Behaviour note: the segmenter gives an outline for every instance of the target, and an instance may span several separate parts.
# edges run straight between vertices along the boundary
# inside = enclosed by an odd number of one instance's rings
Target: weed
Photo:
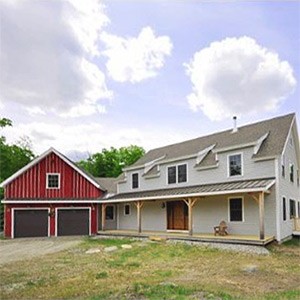
[[[105,271],[103,271],[96,274],[96,279],[103,279],[108,277],[108,273]]]

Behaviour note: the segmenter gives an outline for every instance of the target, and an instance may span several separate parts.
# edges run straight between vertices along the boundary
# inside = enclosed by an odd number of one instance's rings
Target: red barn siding
[[[50,154],[19,176],[5,187],[5,199],[53,199],[57,198],[64,199],[91,199],[100,197],[103,193],[99,189],[54,153],[50,153]],[[60,173],[60,189],[46,189],[46,173]]]

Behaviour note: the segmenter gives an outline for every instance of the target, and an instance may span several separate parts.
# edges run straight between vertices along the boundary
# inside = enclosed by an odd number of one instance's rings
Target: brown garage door
[[[89,210],[87,209],[58,209],[57,224],[57,236],[78,235],[89,235]]]
[[[14,237],[39,237],[48,236],[48,210],[14,210]]]

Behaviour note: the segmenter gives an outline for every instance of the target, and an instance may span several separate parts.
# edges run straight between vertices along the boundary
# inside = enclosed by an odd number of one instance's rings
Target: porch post
[[[135,202],[135,203],[137,210],[137,221],[138,233],[141,233],[141,209],[143,205],[143,202],[142,201],[139,201]]]
[[[105,231],[105,225],[106,209],[106,204],[102,203],[101,210],[101,223],[102,231]]]
[[[264,218],[264,193],[262,192],[260,193],[259,194],[259,222],[260,234],[260,238],[262,241],[265,237],[265,233]]]
[[[192,236],[193,234],[193,207],[196,201],[196,199],[188,198],[189,199],[185,200],[184,201],[188,207],[188,226],[189,236]]]

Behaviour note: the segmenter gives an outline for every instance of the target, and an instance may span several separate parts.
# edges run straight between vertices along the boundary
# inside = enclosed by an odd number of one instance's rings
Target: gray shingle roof
[[[119,179],[118,178],[106,177],[97,177],[96,180],[100,185],[101,186],[105,188],[107,193],[109,194],[113,194],[117,193],[117,183]]]
[[[259,151],[255,156],[255,158],[260,158],[279,155],[281,154],[293,119],[295,115],[294,113],[278,117],[260,122],[240,127],[239,127],[237,132],[233,133],[231,129],[213,134],[186,141],[151,150],[148,152],[134,164],[131,166],[139,166],[163,156],[166,155],[165,159],[173,159],[195,154],[204,149],[216,143],[215,149],[225,148],[237,145],[252,143],[257,141],[261,137],[267,133],[270,133],[264,142],[263,142]],[[213,157],[208,155],[203,161],[203,165],[207,165],[215,160]],[[205,159],[209,159],[209,162],[205,163]]]
[[[169,196],[173,198],[179,196],[190,195],[195,194],[195,196],[199,195],[225,193],[223,194],[228,194],[233,191],[241,191],[247,190],[247,192],[255,191],[260,190],[262,191],[266,189],[271,187],[275,182],[275,178],[266,178],[262,179],[258,179],[239,181],[220,183],[192,186],[176,188],[172,188],[153,190],[117,194],[113,196],[106,199],[108,201],[115,201],[122,200],[120,201],[142,200],[146,198],[148,200],[157,200],[161,198],[165,198]]]

